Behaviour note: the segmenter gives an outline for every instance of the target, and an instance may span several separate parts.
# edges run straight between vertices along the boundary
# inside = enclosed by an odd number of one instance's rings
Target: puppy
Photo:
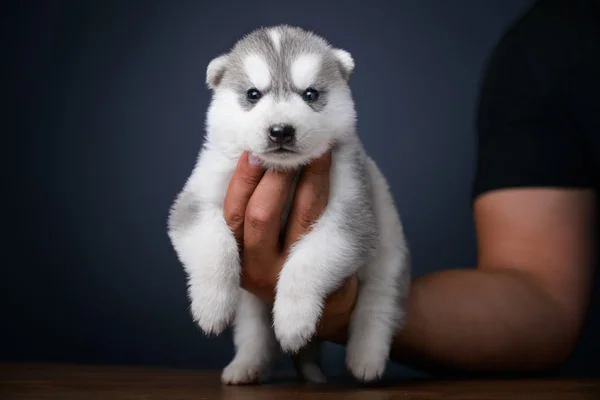
[[[332,46],[322,37],[298,27],[282,25],[255,30],[241,38],[228,52],[213,59],[207,67],[206,82],[213,94],[207,114],[205,140],[191,174],[171,207],[168,222],[168,235],[186,272],[193,319],[206,334],[219,334],[233,323],[236,355],[221,375],[225,384],[251,384],[267,374],[279,350],[293,355],[298,373],[309,382],[324,382],[325,378],[318,365],[318,343],[313,339],[326,297],[338,288],[348,276],[357,272],[359,287],[357,302],[351,318],[346,353],[346,365],[357,381],[368,382],[379,379],[385,371],[392,338],[404,322],[404,303],[409,289],[410,257],[401,222],[385,177],[367,154],[356,132],[356,114],[349,84],[355,61],[349,52]],[[240,287],[240,261],[238,245],[223,216],[224,197],[239,158],[245,150],[257,157],[266,169],[298,171],[331,148],[332,152],[328,206],[309,232],[294,245],[281,271],[272,308]],[[281,218],[286,220],[289,207]]]

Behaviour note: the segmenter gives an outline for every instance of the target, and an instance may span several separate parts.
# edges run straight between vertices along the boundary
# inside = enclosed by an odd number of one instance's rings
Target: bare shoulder
[[[596,224],[595,192],[590,189],[538,188],[517,188],[491,191],[481,195],[474,201],[474,213],[478,242],[478,265],[480,269],[491,270],[499,268],[511,268],[528,274],[540,283],[570,317],[583,318],[589,297],[594,263],[595,232]]]

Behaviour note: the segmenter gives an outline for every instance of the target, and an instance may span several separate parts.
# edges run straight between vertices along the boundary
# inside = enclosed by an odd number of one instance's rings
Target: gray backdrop
[[[476,259],[470,197],[474,163],[474,110],[482,68],[500,34],[515,17],[530,4],[530,0],[421,0],[344,2],[342,7],[326,1],[260,1],[221,0],[212,2],[150,1],[144,2],[91,1],[17,2],[4,10],[3,25],[12,84],[16,84],[16,95],[6,113],[4,161],[10,160],[5,186],[7,236],[0,294],[3,320],[0,341],[1,359],[109,363],[146,364],[181,367],[223,368],[233,354],[230,332],[219,339],[205,339],[189,318],[184,275],[168,240],[165,225],[168,208],[190,172],[201,143],[209,93],[204,84],[206,66],[211,58],[228,49],[239,36],[261,25],[288,23],[312,29],[353,54],[357,65],[352,81],[362,140],[390,181],[414,256],[416,276],[437,270],[473,265]],[[327,345],[324,363],[328,374],[345,374],[342,347]],[[597,348],[590,335],[573,363],[581,371],[592,371],[587,359]],[[395,365],[388,373],[412,375],[417,372]]]

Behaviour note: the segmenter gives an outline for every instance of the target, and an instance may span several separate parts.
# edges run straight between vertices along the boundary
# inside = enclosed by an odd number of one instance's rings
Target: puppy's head
[[[218,56],[209,63],[206,75],[207,86],[214,92],[207,116],[207,125],[211,139],[228,147],[250,151],[259,157],[266,166],[277,168],[293,168],[307,163],[322,154],[334,143],[353,131],[356,117],[348,80],[354,68],[353,57],[345,50],[334,48],[319,36],[296,27],[277,26],[269,28],[261,28],[247,35],[237,42],[229,53]]]

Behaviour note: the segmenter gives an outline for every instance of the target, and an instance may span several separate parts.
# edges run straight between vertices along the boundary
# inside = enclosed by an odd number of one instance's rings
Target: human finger
[[[265,252],[274,251],[278,249],[279,234],[281,227],[281,216],[289,196],[295,172],[266,171],[261,180],[251,196],[246,209],[244,227],[244,257],[258,257]]]
[[[288,220],[288,225],[283,247],[287,249],[301,237],[309,231],[312,226],[322,214],[328,203],[330,184],[331,150],[326,153],[305,167],[302,173],[297,185],[293,203]]]
[[[233,232],[239,244],[242,244],[245,216],[248,203],[257,186],[258,186],[264,173],[264,170],[259,160],[248,152],[244,152],[238,161],[235,171],[229,184],[224,203],[224,216],[228,225]]]

